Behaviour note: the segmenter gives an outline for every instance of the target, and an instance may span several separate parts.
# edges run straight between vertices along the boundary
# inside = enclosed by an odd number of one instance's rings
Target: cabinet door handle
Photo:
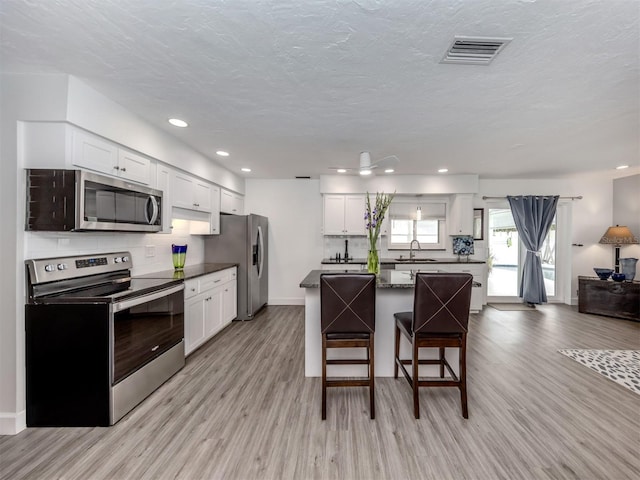
[[[195,288],[191,288],[191,291],[194,292],[197,290]]]
[[[218,279],[214,281],[214,283],[218,283],[222,280],[220,279]]]
[[[119,166],[115,166],[113,167],[115,170],[119,170],[121,168]]]
[[[120,170],[124,172],[126,171],[126,168],[124,167],[123,166]]]

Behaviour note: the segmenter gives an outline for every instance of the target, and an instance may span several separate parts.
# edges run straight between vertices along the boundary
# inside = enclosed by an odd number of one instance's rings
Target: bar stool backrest
[[[320,279],[321,307],[321,333],[373,333],[375,329],[375,312],[376,278],[375,274],[321,274]]]
[[[415,334],[450,333],[467,333],[472,284],[473,278],[471,274],[463,273],[432,273],[418,272],[416,275],[412,329]]]

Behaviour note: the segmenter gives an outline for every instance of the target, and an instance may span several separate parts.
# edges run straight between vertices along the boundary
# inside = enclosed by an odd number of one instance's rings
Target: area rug
[[[640,395],[640,351],[636,350],[600,350],[578,349],[562,349],[557,352],[565,355],[629,389]]]
[[[523,303],[488,303],[488,305],[498,310],[503,311],[536,311],[536,308],[530,307]]]

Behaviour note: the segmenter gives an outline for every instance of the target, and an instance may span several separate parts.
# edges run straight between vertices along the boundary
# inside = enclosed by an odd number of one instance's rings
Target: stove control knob
[[[123,256],[122,258],[122,262],[129,262],[129,257],[127,256]]]
[[[51,272],[55,271],[56,267],[55,265],[51,264],[47,264],[46,266],[45,264],[44,270],[47,272]]]
[[[121,259],[120,257],[115,257],[114,260],[115,263],[120,263]]]
[[[60,263],[62,264],[58,264],[57,267],[58,270],[63,270],[67,269],[67,264],[66,264]]]

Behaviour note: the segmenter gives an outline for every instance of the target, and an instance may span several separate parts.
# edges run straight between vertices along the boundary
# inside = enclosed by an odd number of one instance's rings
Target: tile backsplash
[[[348,239],[348,249],[350,257],[355,258],[366,258],[369,246],[368,238],[364,236],[325,236],[323,244],[323,258],[335,258],[336,253],[340,253],[341,257],[344,257],[345,245],[345,239]],[[446,250],[424,250],[415,252],[416,258],[450,258],[454,257],[452,250],[452,243],[453,236],[451,239],[447,239],[448,246]],[[395,258],[400,256],[409,257],[409,250],[388,250],[387,236],[382,236],[380,242],[381,258]],[[485,245],[483,241],[474,241],[475,250],[469,257],[475,260],[484,260]]]
[[[25,232],[25,259],[54,257],[61,256],[99,254],[120,251],[130,251],[133,262],[132,275],[139,275],[157,271],[173,269],[171,250],[171,244],[188,244],[186,266],[204,262],[204,237],[189,234],[187,224],[174,221],[172,234],[150,233],[98,232],[71,232],[67,233],[51,232]]]

